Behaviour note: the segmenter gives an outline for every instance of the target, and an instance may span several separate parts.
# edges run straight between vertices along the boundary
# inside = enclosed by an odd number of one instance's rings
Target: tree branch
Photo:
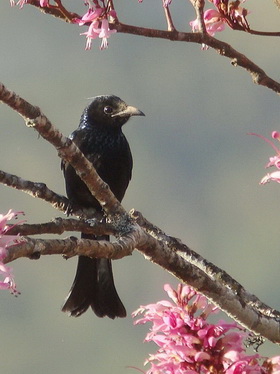
[[[280,83],[279,83],[268,76],[263,70],[244,55],[233,48],[228,44],[213,37],[206,33],[204,22],[202,16],[202,12],[204,4],[204,0],[191,0],[191,1],[195,8],[198,16],[201,20],[200,24],[203,32],[197,33],[192,33],[180,32],[170,25],[171,31],[146,28],[121,23],[116,19],[110,23],[110,28],[115,29],[120,33],[124,33],[134,35],[143,36],[151,38],[159,38],[173,41],[197,43],[198,44],[204,44],[216,50],[220,55],[231,59],[232,66],[238,66],[245,69],[251,76],[254,83],[264,86],[280,94]],[[74,13],[68,12],[68,16],[64,19],[63,12],[56,8],[41,8],[36,0],[30,0],[30,4],[41,9],[41,11],[51,14],[65,21],[74,23],[76,19],[82,17]],[[280,36],[280,32],[263,32],[250,29],[240,29],[239,31],[244,31],[256,35]],[[168,14],[166,14],[167,22],[170,22],[170,18]],[[278,6],[279,5],[279,1],[274,0]]]
[[[168,31],[172,31],[176,30],[173,22],[170,10],[168,5],[165,6],[164,4],[164,0],[162,0],[163,2],[163,7],[164,11],[167,24],[167,29]]]
[[[62,195],[56,193],[47,187],[45,183],[26,180],[18,176],[0,170],[0,183],[1,183],[9,187],[11,187],[26,193],[35,198],[41,199],[51,204],[53,208],[67,214],[71,214],[84,219],[89,218],[93,216],[97,219],[101,220],[104,217],[102,213],[98,212],[94,209],[90,208],[82,208],[70,202],[68,198]]]
[[[84,239],[78,239],[74,237],[59,240],[53,239],[46,240],[26,238],[24,242],[10,247],[5,262],[9,262],[21,257],[26,257],[37,260],[41,255],[61,254],[68,258],[77,255],[83,255],[91,257],[105,257],[113,259],[118,259],[131,254],[135,247],[150,261],[157,264],[172,274],[181,281],[190,285],[206,296],[215,304],[247,329],[276,343],[280,344],[280,313],[274,309],[261,302],[257,297],[249,293],[236,281],[225,272],[203,258],[177,239],[167,235],[160,229],[146,220],[139,212],[132,211],[131,215],[134,220],[133,228],[113,242]],[[76,226],[76,222],[65,220],[59,220],[54,225],[59,226],[67,226],[72,229]],[[23,230],[13,228],[14,233],[30,229],[22,224]]]
[[[138,226],[133,225],[133,231],[130,226],[130,231],[115,242],[109,244],[105,241],[99,241],[81,240],[73,237],[62,240],[47,240],[26,238],[26,242],[10,248],[6,261],[9,262],[21,257],[38,258],[42,255],[53,254],[60,254],[69,257],[79,254],[96,257],[121,258],[131,253],[135,246],[147,258],[167,270],[182,281],[189,284],[205,295],[229,315],[254,332],[262,335],[275,342],[279,342],[279,336],[271,333],[271,331],[279,331],[274,327],[279,320],[280,314],[264,304],[254,296],[246,292],[243,287],[226,273],[212,264],[208,262],[177,239],[168,236],[161,230],[144,219],[139,212],[131,212],[132,216],[144,231],[140,230]],[[31,235],[49,233],[61,234],[66,231],[81,231],[86,233],[118,235],[113,225],[101,223],[97,220],[91,220],[90,223],[71,219],[58,218],[52,222],[32,225],[24,224],[13,227],[8,234]],[[36,183],[23,181],[22,185],[34,192],[34,196],[41,196],[40,188],[50,193],[45,185]],[[13,176],[12,180],[21,180],[20,178]],[[51,191],[52,194],[57,195]]]
[[[199,30],[203,35],[207,33],[205,24],[204,19],[204,11],[205,1],[203,0],[190,0],[192,4],[195,9],[197,18],[199,25]]]
[[[34,259],[39,259],[41,255],[49,255],[60,254],[67,258],[82,254],[89,257],[119,259],[131,254],[135,247],[135,239],[133,235],[128,235],[113,242],[102,240],[79,239],[75,237],[72,237],[64,239],[35,239],[28,237],[24,237],[24,241],[17,245],[9,248],[7,257],[5,258],[4,263],[7,263],[23,257]]]
[[[0,183],[5,185],[22,191],[30,195],[35,198],[39,198],[44,200],[50,203],[54,208],[64,212],[68,209],[70,203],[68,199],[64,196],[56,194],[56,193],[48,188],[44,183],[36,182],[29,181],[12,174],[0,170]]]
[[[249,293],[236,281],[225,272],[206,260],[186,246],[179,240],[165,234],[162,230],[150,223],[138,212],[132,211],[131,213],[134,218],[149,235],[150,239],[148,244],[138,246],[137,249],[144,254],[147,259],[159,265],[171,273],[181,281],[190,285],[206,296],[216,305],[234,319],[249,330],[270,340],[275,343],[280,344],[280,313],[274,309],[261,302],[256,296]]]
[[[6,225],[11,228],[9,230],[9,235],[16,235],[18,234],[22,236],[36,235],[49,234],[58,234],[60,235],[68,231],[75,231],[82,232],[87,234],[102,235],[116,235],[118,234],[114,227],[110,224],[106,222],[102,222],[96,218],[87,220],[79,220],[71,218],[65,219],[58,217],[49,222],[37,224],[25,224],[27,223],[16,225]]]
[[[145,28],[128,25],[120,23],[114,23],[113,27],[119,32],[153,38],[167,39],[172,41],[191,42],[199,44],[204,44],[216,50],[222,56],[230,58],[232,66],[238,66],[244,68],[251,75],[253,82],[259,85],[262,85],[274,91],[278,94],[280,94],[280,83],[279,83],[268,76],[259,66],[242,54],[233,48],[228,44],[213,37],[208,34],[194,33],[187,33],[175,31],[170,32],[168,31]]]
[[[67,11],[62,5],[61,1],[56,1],[57,5],[55,6],[51,5],[46,7],[41,7],[37,0],[29,0],[29,4],[34,6],[38,8],[42,13],[51,15],[59,19],[68,23],[73,23],[75,19],[81,18],[80,17],[77,13]]]

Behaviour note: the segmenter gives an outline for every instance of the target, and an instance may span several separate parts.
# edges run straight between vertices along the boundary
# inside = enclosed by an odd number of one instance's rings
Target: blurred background
[[[133,178],[123,203],[128,210],[134,208],[142,212],[144,216],[169,234],[177,237],[210,261],[227,271],[249,291],[274,308],[280,310],[279,277],[280,249],[279,233],[280,201],[280,186],[274,182],[263,187],[258,184],[265,172],[264,166],[274,151],[267,143],[246,133],[254,132],[270,137],[272,130],[280,130],[279,111],[279,97],[270,90],[253,84],[247,72],[231,65],[229,60],[220,56],[214,50],[202,51],[199,45],[144,38],[136,36],[117,34],[109,39],[109,50],[99,51],[99,41],[94,41],[92,51],[84,51],[85,37],[78,35],[87,29],[66,24],[27,5],[23,9],[11,8],[8,0],[0,2],[1,82],[33,104],[39,106],[55,125],[66,135],[77,127],[80,116],[90,97],[101,94],[114,94],[145,112],[146,117],[133,119],[125,126],[124,131],[130,143],[134,159]],[[135,373],[129,366],[141,368],[149,352],[155,352],[154,344],[142,343],[149,326],[134,326],[130,315],[138,306],[164,299],[163,283],[177,284],[177,280],[135,251],[131,257],[113,262],[115,279],[119,294],[127,309],[128,318],[120,320],[99,319],[90,311],[76,320],[59,311],[75,275],[76,259],[66,261],[60,256],[43,257],[38,261],[22,259],[12,264],[20,295],[17,299],[3,290],[0,296],[0,324],[2,340],[0,370],[6,374],[52,373]],[[28,179],[45,183],[59,193],[64,194],[64,184],[56,151],[34,131],[25,127],[23,120],[8,107],[1,105],[0,119],[1,139],[1,169]],[[263,68],[270,76],[279,81],[279,38],[258,37],[228,30],[216,36],[223,39]],[[8,209],[23,210],[28,223],[44,222],[61,215],[46,203],[0,184],[0,213],[6,213]],[[165,20],[160,1],[130,1],[120,0],[116,3],[120,21],[136,25],[165,29]],[[272,1],[254,0],[246,4],[251,12],[248,19],[253,29],[279,32],[279,12]],[[173,1],[171,9],[176,27],[183,31],[190,31],[188,23],[195,18],[193,9],[188,2]],[[64,5],[82,15],[86,9],[81,1],[69,0]],[[259,350],[263,355],[280,354],[279,347],[267,343]]]

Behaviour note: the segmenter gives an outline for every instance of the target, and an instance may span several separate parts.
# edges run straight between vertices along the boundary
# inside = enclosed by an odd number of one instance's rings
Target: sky
[[[273,130],[280,130],[279,115],[279,97],[272,91],[254,84],[249,74],[212,50],[204,51],[196,44],[173,42],[115,33],[109,40],[109,50],[99,51],[99,41],[94,41],[92,50],[85,52],[85,38],[80,35],[86,28],[66,24],[27,5],[23,9],[11,8],[8,0],[0,1],[0,61],[1,81],[31,103],[38,106],[66,136],[78,126],[81,113],[91,97],[102,94],[114,94],[143,111],[147,117],[132,118],[123,129],[132,149],[134,162],[133,177],[123,202],[126,209],[137,209],[149,220],[169,234],[178,238],[205,258],[226,271],[250,292],[272,307],[280,310],[279,279],[280,245],[279,240],[280,186],[275,183],[260,187],[259,181],[267,171],[263,168],[274,151],[266,142],[247,134],[253,132],[269,137]],[[153,344],[142,343],[149,326],[134,326],[130,314],[139,307],[165,298],[163,286],[167,282],[177,286],[177,280],[135,251],[132,256],[113,262],[115,280],[119,294],[127,309],[128,317],[120,320],[99,319],[90,311],[77,319],[69,318],[59,310],[73,280],[77,259],[65,260],[60,256],[48,256],[36,261],[21,258],[12,264],[20,295],[17,299],[4,290],[0,295],[0,324],[2,339],[2,356],[0,371],[6,374],[26,373],[133,373],[131,366],[142,368],[147,354],[155,351]],[[66,193],[57,152],[31,129],[26,127],[22,119],[8,107],[0,105],[1,169],[34,181],[43,182],[58,193]],[[254,61],[271,77],[279,81],[279,39],[254,36],[228,29],[217,36]],[[5,213],[9,209],[24,211],[28,223],[45,222],[62,215],[47,204],[22,193],[0,185],[0,212]],[[120,20],[125,23],[162,29],[166,27],[160,1],[120,1],[116,4]],[[279,12],[271,0],[267,2],[264,9],[262,0],[245,2],[250,11],[248,19],[253,29],[279,32]],[[173,0],[171,9],[175,25],[179,30],[190,31],[189,22],[196,17],[190,3]],[[85,11],[82,0],[64,2],[71,10],[81,13]],[[280,354],[276,346],[265,344],[259,351],[263,354]]]

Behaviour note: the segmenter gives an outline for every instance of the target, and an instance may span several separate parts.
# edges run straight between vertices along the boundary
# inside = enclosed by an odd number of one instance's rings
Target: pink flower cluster
[[[97,38],[101,38],[102,40],[101,44],[100,49],[106,49],[108,46],[108,39],[112,34],[117,33],[115,29],[110,30],[108,18],[110,17],[115,18],[116,16],[116,12],[112,10],[107,12],[107,9],[99,6],[100,5],[91,4],[89,0],[87,3],[88,7],[88,10],[81,19],[75,21],[81,26],[90,24],[87,32],[80,34],[85,35],[87,40],[86,45],[86,50],[91,49],[92,40]]]
[[[26,4],[28,3],[28,0],[18,0],[16,3],[15,0],[10,0],[11,7],[12,6],[18,5],[21,8]],[[45,7],[49,6],[49,0],[38,0],[38,2],[41,7]]]
[[[204,296],[199,294],[193,289],[186,285],[179,284],[177,290],[172,289],[170,285],[164,285],[165,290],[172,301],[163,300],[156,303],[141,307],[133,313],[133,317],[143,314],[143,318],[138,319],[135,324],[153,323],[145,341],[153,341],[159,348],[157,352],[149,357],[145,364],[149,363],[151,367],[145,374],[222,374],[257,374],[280,373],[280,357],[275,357],[268,359],[257,354],[251,355],[246,355],[243,343],[248,336],[244,329],[236,323],[227,323],[223,321],[213,324],[206,321],[209,315],[219,312],[218,308],[210,304]]]
[[[276,147],[276,146],[272,141],[261,135],[253,133],[249,135],[254,135],[259,137],[264,140],[272,146],[276,153],[276,155],[269,158],[269,161],[265,168],[271,167],[273,166],[277,168],[277,171],[275,171],[264,176],[260,182],[260,184],[265,184],[271,181],[275,181],[279,183],[280,183],[280,149]],[[280,141],[280,133],[276,131],[273,131],[271,135],[272,138],[277,140]]]
[[[239,6],[240,1],[219,0],[207,0],[210,2],[217,8],[215,9],[209,9],[204,12],[204,21],[207,32],[212,36],[214,36],[216,32],[219,32],[224,30],[226,23],[233,29],[242,30],[249,30],[249,25],[246,19],[248,12],[245,8]],[[193,32],[199,31],[200,27],[198,19],[197,19],[190,22]]]
[[[0,214],[0,276],[4,279],[0,281],[0,289],[8,289],[14,294],[19,294],[16,288],[16,284],[13,277],[12,273],[12,269],[3,262],[7,254],[7,247],[18,244],[23,239],[18,235],[7,235],[7,232],[12,228],[9,226],[7,226],[7,221],[17,217],[19,213],[20,214],[23,212],[15,212],[10,210],[4,215]]]
[[[101,41],[100,49],[106,49],[108,46],[108,38],[113,34],[117,32],[115,29],[110,29],[109,24],[109,19],[112,18],[112,19],[116,18],[116,12],[110,8],[109,3],[102,0],[84,0],[84,3],[88,8],[87,12],[80,18],[73,19],[72,22],[77,24],[80,26],[88,25],[88,30],[80,35],[86,35],[86,50],[89,50],[91,48],[92,40],[99,38]],[[29,0],[10,0],[11,6],[17,5],[21,8],[26,4],[28,4]],[[37,2],[40,7],[58,7],[58,5],[51,5],[49,0],[37,0]]]

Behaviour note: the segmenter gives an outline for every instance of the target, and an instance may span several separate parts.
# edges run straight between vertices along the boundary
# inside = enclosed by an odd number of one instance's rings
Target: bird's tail
[[[119,297],[115,288],[112,270],[111,260],[103,258],[96,259],[83,256],[79,256],[77,269],[73,284],[62,308],[62,311],[67,312],[69,315],[77,317],[84,313],[90,306],[98,317],[108,316],[109,318],[122,317],[126,317],[126,310]],[[97,240],[109,240],[108,236],[97,237],[93,235],[82,234],[82,238]]]

